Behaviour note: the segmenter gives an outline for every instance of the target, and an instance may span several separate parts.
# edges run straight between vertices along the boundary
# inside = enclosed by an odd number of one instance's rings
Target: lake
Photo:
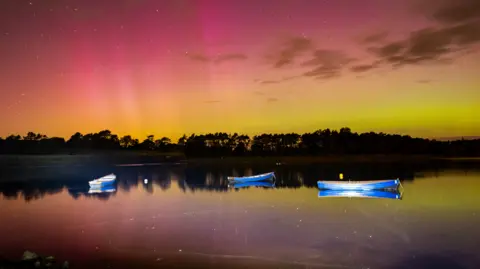
[[[68,260],[73,268],[370,268],[450,268],[479,268],[480,262],[480,170],[478,165],[410,164],[335,164],[295,166],[207,166],[178,164],[174,165],[84,168],[82,173],[71,178],[55,177],[55,168],[31,168],[29,172],[40,176],[35,181],[26,181],[21,178],[2,178],[0,185],[0,256],[18,260],[26,249],[45,255],[53,255],[61,260]],[[337,180],[341,172],[345,179],[360,180],[400,178],[403,186],[403,199],[343,198],[319,197],[316,180]],[[235,189],[228,185],[226,177],[256,174],[275,170],[277,176],[274,188],[256,187]],[[87,181],[110,172],[117,174],[118,184],[113,192],[90,194]],[[42,173],[49,176],[42,179]]]

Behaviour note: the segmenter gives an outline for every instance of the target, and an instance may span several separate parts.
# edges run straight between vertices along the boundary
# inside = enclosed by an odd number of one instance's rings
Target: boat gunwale
[[[235,180],[233,181],[245,179],[264,177],[267,176],[273,176],[276,174],[273,172],[270,172],[266,173],[252,176],[248,176],[238,177],[230,176],[226,178],[229,180]]]
[[[397,179],[378,180],[360,181],[317,181],[317,185],[319,183],[336,184],[336,185],[349,184],[371,184],[381,183],[394,182],[398,184],[396,181],[398,180],[399,181],[398,177]]]

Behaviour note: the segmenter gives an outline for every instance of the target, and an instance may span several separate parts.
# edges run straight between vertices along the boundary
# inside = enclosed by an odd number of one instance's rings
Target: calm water
[[[337,165],[253,167],[190,167],[180,165],[152,167],[111,167],[101,171],[85,169],[84,174],[71,179],[49,177],[44,180],[27,183],[0,183],[0,255],[10,258],[18,258],[27,249],[46,255],[53,255],[81,268],[174,268],[178,267],[191,268],[390,268],[480,268],[480,170],[474,167],[443,168],[439,167],[390,165]],[[404,191],[402,200],[356,198],[319,198],[315,182],[320,179],[336,180],[341,171],[347,179],[366,180],[399,177],[402,181]],[[235,190],[227,186],[226,176],[266,172],[272,170],[277,173],[276,188],[250,188]],[[116,172],[119,182],[114,193],[88,194],[87,180],[107,172]]]

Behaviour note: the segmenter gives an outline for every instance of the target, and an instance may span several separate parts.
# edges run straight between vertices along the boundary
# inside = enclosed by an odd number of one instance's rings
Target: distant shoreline
[[[333,156],[278,156],[256,157],[236,157],[214,158],[196,158],[186,159],[186,162],[190,164],[228,164],[241,163],[264,164],[269,163],[281,165],[296,164],[334,163],[379,163],[412,162],[441,161],[480,161],[480,157],[446,157],[426,156],[404,155],[405,156],[397,155],[337,155]]]
[[[296,164],[331,163],[338,163],[347,162],[356,163],[367,162],[371,163],[400,162],[450,161],[457,162],[463,161],[472,162],[480,161],[480,157],[445,157],[425,155],[382,155],[378,154],[366,155],[335,155],[313,156],[248,156],[208,157],[186,158],[182,153],[134,152],[99,152],[95,153],[63,154],[39,155],[0,155],[0,166],[21,165],[43,165],[51,164],[55,165],[94,164],[120,164],[143,163],[176,163],[180,162],[188,164],[203,164],[207,165],[214,164],[274,164],[281,165]]]

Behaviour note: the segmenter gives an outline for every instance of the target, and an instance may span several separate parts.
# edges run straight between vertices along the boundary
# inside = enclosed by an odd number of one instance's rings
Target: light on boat
[[[148,179],[144,179],[144,184],[148,184]]]
[[[339,179],[342,180],[343,180],[343,173],[340,173],[339,175]]]

